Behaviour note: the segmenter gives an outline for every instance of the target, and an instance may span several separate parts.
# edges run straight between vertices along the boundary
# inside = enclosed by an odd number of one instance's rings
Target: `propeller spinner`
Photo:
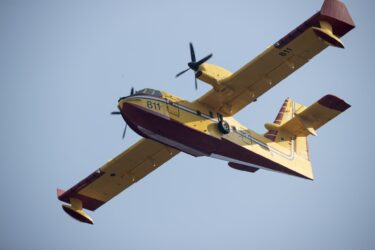
[[[182,71],[176,75],[176,78],[183,74],[189,70],[191,69],[192,70],[195,72],[197,72],[199,68],[199,66],[206,62],[207,61],[212,57],[212,54],[210,54],[198,61],[196,61],[196,58],[194,48],[192,43],[190,42],[189,44],[190,48],[191,62],[190,62],[187,64],[189,68],[186,69]],[[195,87],[196,91],[198,87],[197,82],[197,78],[195,74]]]

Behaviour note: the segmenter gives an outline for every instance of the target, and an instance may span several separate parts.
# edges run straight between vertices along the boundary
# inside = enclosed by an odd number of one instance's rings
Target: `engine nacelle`
[[[223,87],[220,84],[221,81],[226,78],[232,75],[233,74],[229,71],[219,66],[211,64],[205,63],[201,65],[196,73],[196,77],[202,81],[203,81],[211,85],[212,85],[215,90],[219,90]]]

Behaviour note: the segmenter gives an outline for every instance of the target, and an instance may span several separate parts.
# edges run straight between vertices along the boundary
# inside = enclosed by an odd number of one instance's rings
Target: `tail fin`
[[[317,135],[316,130],[341,113],[351,106],[336,96],[331,95],[327,95],[308,107],[302,105],[293,101],[289,98],[286,99],[275,120],[274,123],[268,123],[264,125],[268,131],[265,135],[267,138],[284,146],[289,147],[292,139],[295,139],[295,152],[309,161],[309,153],[307,138],[308,135]]]
[[[289,120],[293,118],[294,108],[295,110],[295,105],[292,104],[296,104],[299,106],[303,106],[294,102],[289,98],[287,98],[284,102],[279,111],[273,123],[276,126],[280,126]],[[273,141],[277,142],[284,141],[284,139],[282,135],[282,133],[280,133],[278,129],[274,128],[269,128],[268,132],[265,135],[265,137]]]

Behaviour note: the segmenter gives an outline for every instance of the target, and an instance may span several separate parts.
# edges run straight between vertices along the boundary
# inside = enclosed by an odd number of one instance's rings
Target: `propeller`
[[[122,138],[123,140],[125,137],[127,128],[127,124],[125,121],[125,126],[123,131]],[[114,111],[109,114],[113,115],[121,115],[121,112],[117,111]]]
[[[122,139],[124,140],[125,137],[128,124],[126,122],[125,124],[124,131],[123,132]]]
[[[122,139],[126,138],[125,137],[128,124],[127,124],[125,120],[125,126],[123,132]],[[114,111],[109,114],[113,115],[121,115],[121,112],[119,111]],[[134,87],[132,87],[130,92],[130,96],[134,95]]]
[[[207,61],[212,57],[212,54],[210,54],[203,58],[198,61],[196,61],[196,58],[194,48],[192,43],[190,41],[189,45],[190,49],[191,60],[192,61],[187,64],[189,68],[186,69],[180,72],[176,75],[176,78],[183,74],[189,70],[191,69],[192,70],[195,72],[197,72],[199,68],[199,66],[206,62]],[[197,77],[195,74],[195,89],[197,90],[198,87],[197,82]]]

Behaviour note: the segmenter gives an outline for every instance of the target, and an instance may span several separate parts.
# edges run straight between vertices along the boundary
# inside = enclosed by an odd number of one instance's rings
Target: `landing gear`
[[[229,134],[230,132],[230,128],[229,124],[225,121],[224,122],[223,118],[221,114],[218,114],[218,128],[221,133],[225,134]]]

